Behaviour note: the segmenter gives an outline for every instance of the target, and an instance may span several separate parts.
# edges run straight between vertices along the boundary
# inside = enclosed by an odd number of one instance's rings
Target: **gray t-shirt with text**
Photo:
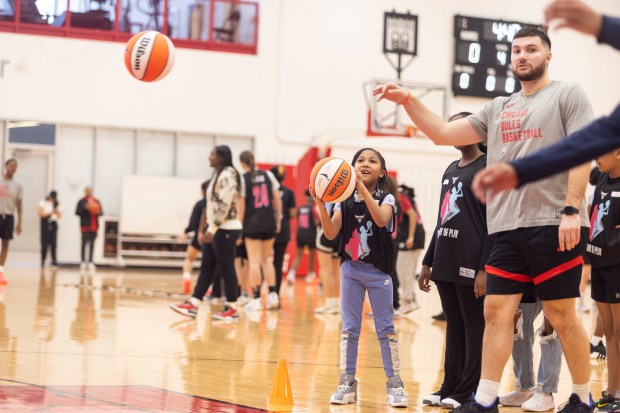
[[[16,201],[22,199],[22,185],[13,179],[7,180],[3,178],[5,177],[0,177],[0,215],[4,214],[9,215],[14,215],[16,208]]]
[[[582,88],[577,83],[553,81],[546,87],[526,98],[519,91],[508,97],[498,97],[484,106],[481,110],[467,118],[477,132],[487,143],[487,165],[520,158],[560,141],[592,121],[593,115],[591,105]],[[553,225],[559,225],[561,218],[560,212],[564,205],[568,187],[568,171],[567,171],[514,190],[503,192],[487,200],[487,221],[489,234],[520,228]],[[589,227],[585,198],[579,206],[582,226]]]

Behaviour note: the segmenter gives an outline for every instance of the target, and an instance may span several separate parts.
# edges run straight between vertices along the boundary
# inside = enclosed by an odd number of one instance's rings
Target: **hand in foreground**
[[[322,206],[323,208],[325,203],[318,198],[314,189],[312,185],[310,185],[309,188],[309,192],[314,201],[317,205],[317,206],[321,207]]]
[[[603,16],[591,8],[581,0],[557,0],[549,4],[545,11],[545,24],[547,25],[554,20],[560,20],[560,23],[554,28],[570,28],[588,35],[598,36],[602,26]]]
[[[474,178],[472,185],[472,189],[476,197],[481,203],[485,204],[487,194],[491,200],[497,193],[516,188],[519,183],[516,171],[512,165],[502,162],[502,163],[491,165],[478,172]]]

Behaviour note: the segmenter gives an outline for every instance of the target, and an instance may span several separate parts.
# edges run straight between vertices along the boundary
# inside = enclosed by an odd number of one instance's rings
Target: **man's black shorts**
[[[0,215],[0,239],[5,240],[13,240],[14,224],[14,219],[13,215]]]
[[[594,301],[605,303],[615,304],[620,303],[620,264],[601,268],[592,268],[591,277],[591,296]]]
[[[558,226],[539,226],[541,227],[522,228],[498,233],[490,256],[486,266],[487,274],[487,295],[535,294],[540,300],[549,300],[580,297],[579,287],[585,247],[588,234],[588,228],[581,227],[580,242],[576,247],[569,251],[559,251],[559,243]]]

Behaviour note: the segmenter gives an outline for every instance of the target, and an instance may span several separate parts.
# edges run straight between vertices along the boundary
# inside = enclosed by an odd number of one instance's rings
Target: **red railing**
[[[170,0],[163,0],[163,8],[158,0],[90,0],[100,6],[95,9],[83,10],[84,0],[67,0],[66,9],[56,14],[42,14],[33,0],[9,0],[14,10],[0,10],[0,31],[17,33],[124,42],[134,34],[144,30],[156,30],[168,35],[177,47],[238,53],[257,54],[259,7],[256,1],[216,0],[176,0],[174,9],[170,7]],[[146,12],[143,3],[148,3]]]

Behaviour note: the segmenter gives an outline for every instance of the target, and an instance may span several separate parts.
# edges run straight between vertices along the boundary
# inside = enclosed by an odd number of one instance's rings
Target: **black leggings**
[[[56,221],[49,222],[47,218],[41,220],[40,230],[41,252],[41,263],[43,264],[46,260],[48,249],[51,255],[53,265],[57,263],[56,249],[57,245],[57,231],[58,227]]]
[[[92,231],[82,232],[81,253],[81,263],[87,262],[92,263],[93,261],[93,255],[94,243],[97,233]],[[86,259],[86,253],[85,255],[86,249],[88,243],[88,259]]]
[[[444,379],[441,391],[441,398],[451,398],[460,403],[467,401],[472,393],[476,391],[480,376],[481,369],[482,343],[485,323],[484,318],[484,298],[475,298],[473,287],[446,281],[436,281],[436,283],[447,322],[445,359],[444,366]]]
[[[282,273],[283,261],[285,253],[288,244],[288,240],[287,242],[275,242],[273,249],[273,264],[275,268],[275,273],[276,283],[275,285],[276,291],[279,295],[282,279]]]
[[[239,290],[234,263],[236,252],[236,242],[242,230],[229,230],[219,229],[215,234],[212,243],[204,244],[202,249],[203,257],[201,264],[200,272],[196,286],[192,297],[202,300],[212,282],[216,279],[215,274],[219,274],[224,280],[226,300],[229,302],[236,302],[239,294]]]

